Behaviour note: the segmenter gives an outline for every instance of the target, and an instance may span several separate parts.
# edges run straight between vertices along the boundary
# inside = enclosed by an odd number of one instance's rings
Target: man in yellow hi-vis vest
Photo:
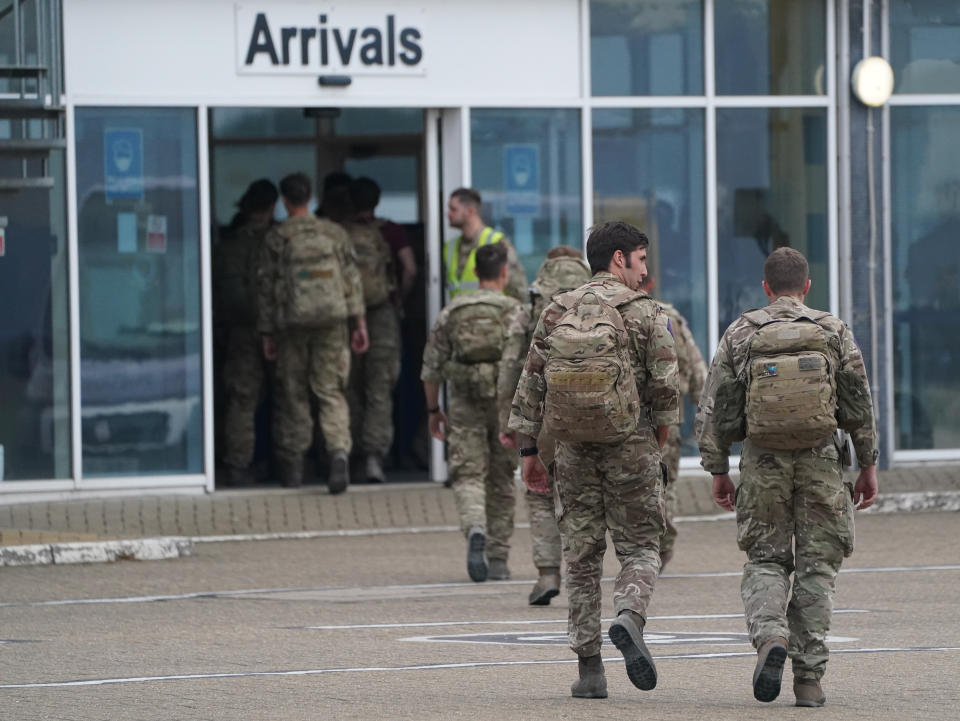
[[[513,246],[503,233],[485,225],[480,216],[481,198],[479,191],[469,188],[459,188],[451,193],[448,205],[447,217],[450,225],[463,233],[447,243],[444,256],[448,294],[450,298],[462,292],[479,288],[476,272],[476,248],[492,243],[503,243],[507,250],[508,280],[504,293],[522,301],[526,298],[527,290],[526,274]]]

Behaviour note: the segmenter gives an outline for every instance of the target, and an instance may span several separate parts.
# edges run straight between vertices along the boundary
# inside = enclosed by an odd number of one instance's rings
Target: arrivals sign
[[[236,3],[235,8],[236,59],[238,74],[305,75],[420,75],[424,73],[424,9],[418,8],[396,10],[389,7],[357,2],[333,4],[324,3],[277,4],[263,0],[258,3]]]

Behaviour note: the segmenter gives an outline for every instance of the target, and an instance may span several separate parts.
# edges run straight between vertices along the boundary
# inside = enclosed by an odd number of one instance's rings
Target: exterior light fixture
[[[851,84],[854,95],[865,105],[871,107],[878,107],[884,105],[891,97],[894,86],[894,73],[886,59],[878,56],[872,56],[863,59],[857,63],[852,73]]]

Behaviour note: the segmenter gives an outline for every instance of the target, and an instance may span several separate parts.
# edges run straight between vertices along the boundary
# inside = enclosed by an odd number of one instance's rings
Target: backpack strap
[[[765,309],[753,309],[743,313],[741,317],[743,317],[755,326],[760,327],[775,320]]]

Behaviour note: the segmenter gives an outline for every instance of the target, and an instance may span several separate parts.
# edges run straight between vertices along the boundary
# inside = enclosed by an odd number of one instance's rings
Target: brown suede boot
[[[818,679],[796,679],[795,677],[793,684],[794,693],[796,698],[796,706],[801,707],[821,707],[825,705],[826,698]]]
[[[601,655],[597,654],[589,657],[578,657],[579,680],[571,686],[571,693],[574,698],[607,698],[607,687]]]
[[[560,570],[558,567],[544,567],[539,569],[539,578],[529,595],[529,605],[542,606],[549,605],[551,599],[559,594],[561,581]]]
[[[761,644],[758,649],[758,658],[753,677],[753,687],[754,697],[760,702],[771,702],[777,698],[780,692],[783,666],[787,656],[787,642],[784,638],[776,637]]]

